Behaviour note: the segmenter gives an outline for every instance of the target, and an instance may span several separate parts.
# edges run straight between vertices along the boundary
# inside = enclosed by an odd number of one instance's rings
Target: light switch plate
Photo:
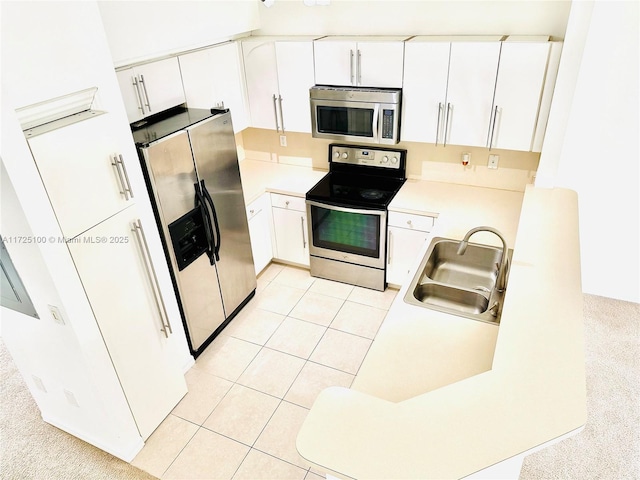
[[[493,169],[497,169],[498,167],[499,155],[490,154],[489,157],[488,164],[488,168]]]
[[[59,324],[61,325],[65,325],[65,322],[63,317],[58,308],[58,307],[52,305],[48,305],[48,308],[54,321]]]

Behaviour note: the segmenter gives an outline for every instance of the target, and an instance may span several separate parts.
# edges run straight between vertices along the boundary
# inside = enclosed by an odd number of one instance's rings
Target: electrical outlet
[[[57,306],[48,305],[48,308],[54,321],[59,324],[61,325],[65,325],[65,322],[63,317],[59,310]]]
[[[489,154],[488,167],[488,168],[493,169],[497,169],[498,167],[499,155],[495,155],[491,154],[490,156]]]
[[[287,146],[287,140],[286,135],[280,135],[279,140],[280,138],[280,146],[285,147]]]

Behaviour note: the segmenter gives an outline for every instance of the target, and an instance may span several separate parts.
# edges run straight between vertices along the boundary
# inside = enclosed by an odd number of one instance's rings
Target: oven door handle
[[[374,106],[374,112],[372,122],[372,128],[373,138],[378,144],[379,142],[378,134],[379,116],[380,104],[376,103]]]
[[[306,200],[306,204],[308,205],[326,209],[358,214],[363,214],[376,215],[382,217],[386,217],[386,210],[359,209],[351,207],[342,207],[325,203],[310,200]]]

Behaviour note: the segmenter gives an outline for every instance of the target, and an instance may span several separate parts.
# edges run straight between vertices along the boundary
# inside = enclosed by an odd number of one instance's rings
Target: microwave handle
[[[372,125],[373,139],[377,141],[378,141],[378,130],[379,116],[380,104],[376,103],[374,107],[374,112],[372,121]]]

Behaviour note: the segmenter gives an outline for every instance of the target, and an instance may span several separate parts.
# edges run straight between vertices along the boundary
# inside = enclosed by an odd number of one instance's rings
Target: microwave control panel
[[[387,139],[394,139],[394,110],[390,109],[383,109],[382,122],[382,138]]]

